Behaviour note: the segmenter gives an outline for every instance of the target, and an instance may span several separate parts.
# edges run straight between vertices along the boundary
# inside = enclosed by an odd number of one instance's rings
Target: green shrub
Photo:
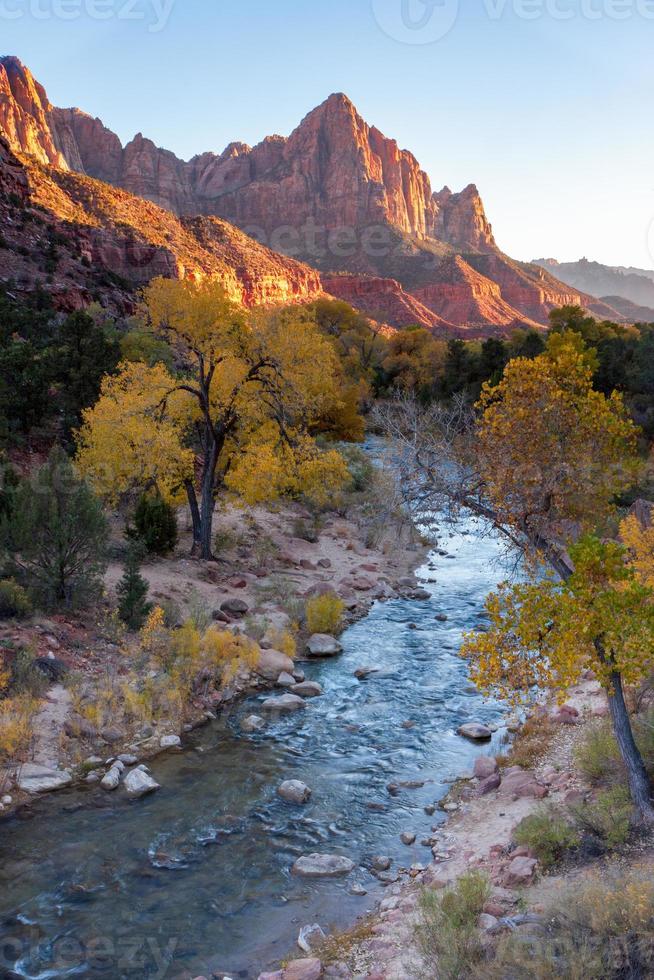
[[[599,793],[593,801],[572,806],[571,810],[576,826],[583,832],[589,835],[605,849],[612,850],[626,843],[629,836],[633,810],[633,806],[628,790],[623,787],[614,787]]]
[[[21,618],[30,614],[32,608],[30,600],[26,591],[13,579],[0,580],[0,619],[17,617],[15,618]]]
[[[128,528],[128,536],[133,540],[139,541],[143,546],[148,554],[159,555],[165,555],[174,550],[178,540],[177,518],[174,508],[158,495],[154,494],[143,494],[136,507],[133,518],[133,525]]]
[[[345,604],[335,593],[328,593],[313,597],[306,601],[305,616],[307,630],[311,633],[335,634],[341,629]]]
[[[575,752],[575,759],[577,767],[587,778],[592,785],[604,785],[619,782],[623,779],[623,767],[618,747],[610,723],[606,720],[598,720],[588,724]]]
[[[576,751],[576,762],[578,767],[586,776],[591,784],[607,786],[626,785],[626,774],[610,721],[606,719],[590,723]],[[654,707],[633,716],[632,721],[634,735],[645,764],[650,774],[654,775]]]
[[[42,697],[49,685],[48,677],[34,664],[35,657],[33,651],[27,648],[20,648],[15,652],[11,668],[10,686],[12,695],[27,695],[34,698]]]
[[[654,882],[650,867],[632,869],[627,872],[605,867],[578,885],[567,888],[543,917],[544,926],[526,934],[524,928],[500,940],[493,963],[484,963],[483,969],[472,974],[474,980],[629,980],[654,976]]]
[[[420,900],[420,920],[417,930],[417,941],[425,969],[424,976],[431,978],[436,976],[441,980],[459,980],[464,977],[469,977],[484,957],[484,949],[476,922],[492,892],[487,877],[480,872],[471,871],[461,877],[455,885],[441,893],[428,890],[423,891]]]
[[[543,868],[549,868],[563,858],[567,852],[578,846],[580,842],[579,833],[553,808],[547,808],[532,814],[524,818],[516,828],[513,834],[514,841],[519,845],[527,846],[537,857]]]

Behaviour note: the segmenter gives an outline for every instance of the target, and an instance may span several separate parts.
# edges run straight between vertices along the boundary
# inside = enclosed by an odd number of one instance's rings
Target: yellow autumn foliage
[[[639,465],[636,450],[636,428],[629,417],[620,394],[615,392],[609,397],[593,389],[593,362],[576,333],[551,334],[545,353],[533,359],[516,358],[507,365],[502,381],[496,386],[485,384],[477,407],[480,412],[475,450],[486,496],[500,523],[530,537],[568,537],[573,531],[584,532],[600,527],[614,513],[614,496],[632,484]]]

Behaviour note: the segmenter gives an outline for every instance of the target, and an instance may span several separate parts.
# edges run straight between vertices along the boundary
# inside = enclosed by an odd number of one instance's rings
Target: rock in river
[[[461,726],[457,729],[457,734],[473,741],[486,741],[491,739],[492,733],[488,727],[479,723],[468,723]]]
[[[141,768],[130,771],[124,779],[124,786],[129,796],[138,798],[150,793],[160,788],[160,785]]]
[[[241,730],[247,733],[253,733],[258,732],[264,729],[266,724],[264,719],[257,715],[252,714],[242,720],[240,724]]]
[[[294,684],[291,690],[293,693],[304,698],[309,698],[321,696],[323,693],[323,688],[318,682],[312,681],[304,681],[300,683]]]
[[[261,708],[269,711],[292,712],[306,707],[306,703],[303,698],[296,695],[287,693],[282,695],[268,698],[261,704]]]
[[[17,783],[19,788],[24,791],[33,794],[57,790],[69,784],[73,777],[66,771],[53,769],[36,764],[26,763],[21,768]]]
[[[327,634],[313,634],[308,641],[306,647],[309,656],[314,657],[330,657],[341,653],[343,648],[336,638]]]
[[[354,862],[347,858],[339,855],[312,853],[312,854],[300,857],[291,868],[293,874],[301,877],[314,878],[326,877],[330,878],[348,875],[354,869]]]
[[[101,781],[102,788],[108,791],[114,791],[118,786],[122,776],[123,769],[122,764],[113,764]]]
[[[275,682],[282,673],[287,673],[292,675],[294,671],[294,664],[292,659],[279,651],[272,649],[267,650],[261,650],[255,670],[257,674],[266,680]]]
[[[304,783],[298,780],[285,780],[278,788],[277,792],[280,797],[288,802],[299,805],[307,803],[311,796],[311,789]]]
[[[161,737],[160,742],[160,747],[163,749],[181,748],[181,740],[179,736],[170,734],[172,735],[166,735]]]

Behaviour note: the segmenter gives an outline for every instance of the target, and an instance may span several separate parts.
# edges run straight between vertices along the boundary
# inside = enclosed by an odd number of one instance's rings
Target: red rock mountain
[[[146,202],[121,207],[121,213],[158,205],[198,247],[225,257],[217,238],[231,238],[226,221],[270,249],[255,253],[277,268],[267,272],[268,288],[257,284],[263,273],[243,260],[247,239],[241,235],[239,281],[248,281],[246,293],[295,297],[315,295],[319,280],[307,270],[274,253],[298,259],[323,272],[325,289],[398,327],[418,322],[432,329],[466,331],[475,335],[506,331],[517,325],[543,325],[551,308],[566,303],[588,304],[592,299],[561,283],[541,267],[514,262],[498,250],[475,185],[453,194],[447,187],[436,193],[414,156],[365,122],[347,97],[338,93],[310,112],[289,137],[271,136],[253,148],[232,142],[222,154],[206,153],[184,162],[139,134],[126,146],[98,120],[76,109],[56,109],[28,70],[15,58],[0,59],[0,131],[14,151],[52,169],[51,181],[81,187],[79,175],[117,187]],[[188,259],[175,256],[176,274],[189,274]],[[279,274],[288,283],[276,290],[271,285]],[[156,237],[153,228],[144,237]]]

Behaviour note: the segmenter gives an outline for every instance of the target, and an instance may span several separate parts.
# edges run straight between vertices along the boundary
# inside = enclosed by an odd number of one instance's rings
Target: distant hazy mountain
[[[619,297],[629,301],[637,306],[654,310],[654,271],[637,269],[632,267],[612,267],[583,258],[577,262],[561,263],[551,258],[535,260],[535,264],[539,265],[554,274],[558,279],[579,290],[602,298],[608,303],[607,297]]]

